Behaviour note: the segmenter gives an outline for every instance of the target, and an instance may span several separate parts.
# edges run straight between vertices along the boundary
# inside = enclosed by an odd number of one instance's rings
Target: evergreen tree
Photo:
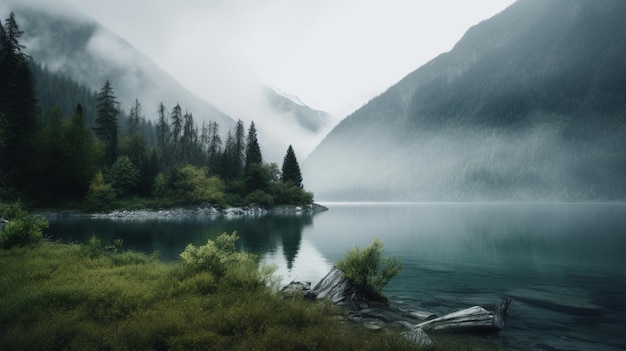
[[[246,147],[245,170],[246,175],[253,164],[262,164],[262,156],[260,148],[258,142],[257,138],[257,134],[254,122],[252,121],[250,125],[247,137]]]
[[[172,110],[170,117],[170,140],[169,155],[169,159],[172,165],[181,165],[181,152],[180,139],[182,132],[183,121],[182,108],[178,103]]]
[[[139,130],[141,115],[141,104],[137,98],[131,108],[130,113],[128,120],[128,125],[127,136],[131,136],[130,137],[139,135]]]
[[[194,163],[195,154],[194,150],[196,145],[197,135],[193,120],[193,115],[187,111],[183,117],[183,130],[180,145],[181,143],[182,160],[186,163]]]
[[[95,174],[98,155],[96,151],[96,141],[91,131],[86,125],[86,120],[82,106],[78,104],[73,115],[72,115],[66,128],[63,137],[66,148],[64,155],[67,161],[68,167],[64,176],[65,182],[62,188],[70,198],[82,199],[86,194],[90,183],[94,174]]]
[[[94,130],[99,139],[103,142],[105,149],[105,164],[108,166],[112,165],[117,159],[118,155],[118,118],[119,110],[116,108],[118,103],[112,87],[108,79],[99,93],[96,102],[97,111],[96,124]]]
[[[231,179],[235,177],[235,173],[233,163],[233,157],[232,157],[234,146],[234,138],[232,133],[229,129],[226,136],[226,140],[223,152],[221,153],[220,162],[221,163],[220,170],[220,174],[222,178],[227,179]]]
[[[37,124],[37,103],[35,91],[35,85],[27,56],[22,51],[25,47],[19,43],[19,38],[22,34],[15,19],[14,13],[11,13],[4,27],[0,24],[0,77],[0,184],[7,183],[21,187],[27,185],[28,175],[32,171],[33,145]]]
[[[242,121],[238,120],[235,127],[235,131],[233,135],[233,140],[234,142],[231,155],[232,159],[233,173],[234,177],[239,178],[243,176],[244,165],[245,139],[245,134],[244,125]]]
[[[35,143],[34,171],[30,178],[33,188],[36,193],[36,202],[41,205],[54,205],[64,199],[81,200],[86,194],[91,180],[95,174],[98,154],[96,146],[96,141],[91,131],[85,124],[85,118],[80,103],[71,117],[64,120],[59,107],[54,108],[41,115],[41,123],[42,127],[38,132]]]
[[[166,115],[167,111],[162,102],[158,107],[157,114],[158,114],[156,127],[157,135],[157,148],[161,159],[163,164],[169,164],[169,143],[170,133],[169,126]]]
[[[263,190],[268,186],[269,182],[264,175],[261,153],[257,138],[257,134],[254,122],[251,122],[247,137],[245,167],[244,169],[246,186],[249,193],[258,190]]]
[[[289,145],[286,155],[285,155],[282,167],[282,173],[281,180],[286,183],[291,182],[298,187],[302,188],[302,177],[300,168],[293,149],[291,145]]]
[[[181,105],[177,104],[173,109],[170,115],[171,122],[170,126],[171,132],[170,138],[174,145],[177,145],[179,141],[181,135],[183,123],[183,118]]]
[[[209,122],[208,135],[209,140],[208,143],[208,151],[207,149],[209,167],[211,171],[215,174],[220,174],[220,164],[219,160],[222,147],[222,142],[221,138],[219,134],[219,126],[217,122]]]

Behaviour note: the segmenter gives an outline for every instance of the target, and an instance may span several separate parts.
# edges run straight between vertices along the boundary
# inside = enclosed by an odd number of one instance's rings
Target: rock
[[[403,333],[402,335],[419,346],[424,348],[428,348],[433,346],[433,342],[431,339],[422,328],[411,328],[410,330]]]
[[[414,311],[401,308],[385,300],[378,298],[354,285],[349,279],[344,277],[341,271],[334,266],[329,272],[312,290],[313,294],[319,299],[328,298],[336,304],[348,309],[347,317],[350,321],[363,324],[365,328],[378,330],[388,324],[394,324],[408,328],[403,335],[422,347],[430,347],[433,343],[426,333],[427,331],[470,332],[496,332],[502,329],[510,308],[511,298],[504,296],[495,311],[491,312],[480,306],[475,306],[437,318],[434,314],[422,311]]]
[[[293,281],[279,291],[281,295],[287,298],[303,297],[310,300],[315,300],[316,296],[310,288],[312,283],[308,282],[301,282]]]
[[[416,327],[424,329],[425,331],[440,332],[495,332],[501,330],[504,326],[510,307],[511,299],[507,297],[503,297],[495,312],[491,312],[479,306],[475,306],[424,322],[417,324]]]

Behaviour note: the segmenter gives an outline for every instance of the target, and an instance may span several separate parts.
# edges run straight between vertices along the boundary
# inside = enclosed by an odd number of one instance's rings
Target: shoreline
[[[189,207],[179,207],[164,209],[143,209],[135,210],[119,209],[106,213],[83,213],[75,211],[44,211],[36,213],[47,219],[68,218],[75,217],[144,220],[151,219],[174,219],[200,217],[216,217],[225,216],[229,217],[246,216],[260,216],[268,214],[312,214],[327,211],[328,207],[315,203],[303,206],[290,206],[267,209],[257,206],[230,207],[224,209],[214,205],[208,204]]]

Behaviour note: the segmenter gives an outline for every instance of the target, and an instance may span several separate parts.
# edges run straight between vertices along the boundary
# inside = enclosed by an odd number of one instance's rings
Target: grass
[[[375,332],[344,322],[336,308],[328,302],[315,303],[296,299],[284,299],[260,284],[244,284],[249,277],[226,276],[218,279],[208,272],[189,273],[181,264],[165,264],[150,256],[134,252],[94,255],[88,245],[44,243],[31,247],[0,250],[0,349],[5,350],[306,350],[414,350],[418,349],[395,332]]]

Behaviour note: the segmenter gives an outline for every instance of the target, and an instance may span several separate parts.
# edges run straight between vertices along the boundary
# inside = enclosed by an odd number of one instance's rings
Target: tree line
[[[208,202],[229,206],[256,204],[264,207],[312,203],[313,195],[303,189],[301,172],[293,149],[289,146],[281,169],[277,164],[263,162],[255,124],[251,122],[246,132],[244,123],[240,120],[223,136],[217,123],[210,121],[197,125],[191,112],[185,110],[178,104],[169,110],[162,102],[156,109],[156,123],[147,121],[140,101],[136,99],[128,113],[120,110],[113,84],[107,81],[88,103],[95,116],[87,116],[80,102],[68,116],[57,104],[51,106],[53,93],[45,95],[47,106],[42,109],[37,100],[36,91],[44,89],[46,85],[67,86],[63,80],[45,79],[46,73],[29,59],[18,40],[21,33],[12,13],[3,26],[0,21],[0,185],[0,195],[5,198],[25,198],[39,206],[55,206],[66,204],[94,209],[104,209],[116,206],[116,202],[149,199],[155,204],[174,204]],[[40,77],[41,81],[34,81],[32,70]],[[82,97],[89,94],[81,90]]]

